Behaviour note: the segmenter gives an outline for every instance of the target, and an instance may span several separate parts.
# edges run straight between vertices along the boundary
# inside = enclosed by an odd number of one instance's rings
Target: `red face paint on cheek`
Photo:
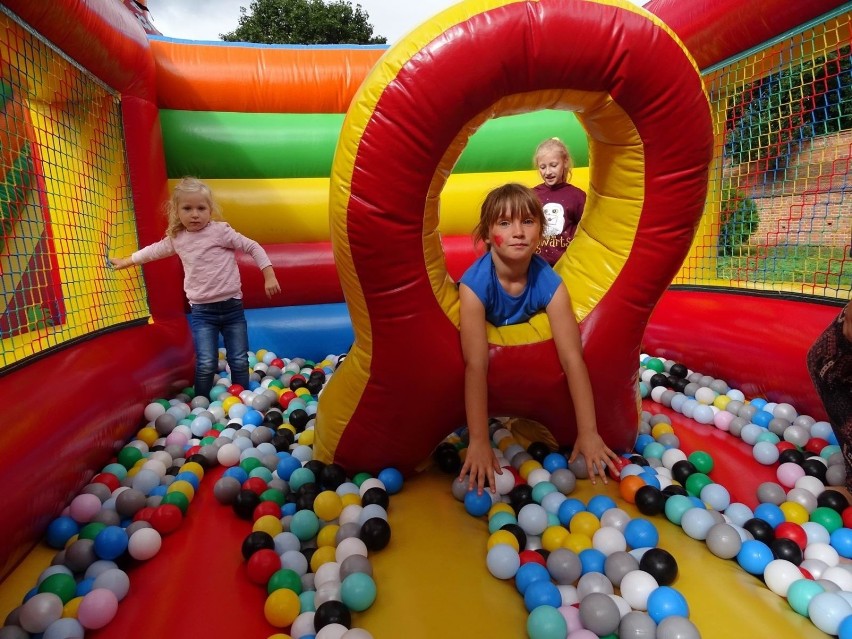
[[[503,243],[503,238],[500,236],[493,236],[492,241],[497,247],[501,247]]]

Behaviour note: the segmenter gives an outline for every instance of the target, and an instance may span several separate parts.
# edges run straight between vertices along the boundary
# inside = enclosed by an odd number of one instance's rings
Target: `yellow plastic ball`
[[[345,493],[341,498],[342,508],[351,505],[361,505],[361,499],[359,493]]]
[[[517,442],[513,436],[503,437],[498,443],[497,446],[501,452],[505,452],[507,448]]]
[[[241,403],[240,397],[230,396],[223,400],[222,404],[222,408],[226,414],[229,412],[230,408],[237,404]]]
[[[154,444],[154,443],[160,436],[155,428],[146,426],[139,430],[136,435],[137,439],[143,442],[150,447]]]
[[[566,539],[570,533],[564,526],[550,526],[543,531],[541,538],[542,548],[550,552],[563,547]]]
[[[343,507],[342,497],[334,491],[327,490],[319,493],[315,499],[313,509],[316,515],[322,520],[327,521],[331,521],[338,518]]]
[[[336,547],[331,546],[318,547],[313,554],[310,561],[311,571],[315,573],[323,564],[335,561],[336,555]]]
[[[584,534],[576,533],[569,533],[565,538],[563,542],[563,547],[577,554],[584,550],[592,548],[592,541],[590,537]]]
[[[728,404],[732,399],[728,396],[723,394],[718,396],[713,400],[713,405],[721,410],[725,410]]]
[[[296,395],[300,397],[305,395],[309,395],[311,394],[309,390],[305,387],[298,387],[294,392]]]
[[[797,502],[786,501],[779,506],[784,516],[785,521],[795,523],[800,525],[809,521],[810,516],[806,508]]]
[[[275,634],[271,635],[266,639],[293,639],[290,635],[282,633],[277,633]]]
[[[295,435],[297,434],[297,431],[295,427],[288,423],[286,423],[279,426],[277,430],[280,431],[284,429],[288,430]]]
[[[312,429],[307,429],[301,433],[298,438],[298,444],[302,445],[311,446],[313,445],[315,437],[315,431]]]
[[[301,603],[298,595],[292,590],[286,588],[282,588],[274,591],[268,596],[264,605],[264,615],[266,619],[272,626],[282,628],[290,627],[300,613]]]
[[[519,542],[516,536],[507,530],[497,530],[489,536],[487,543],[487,549],[490,550],[494,545],[503,544],[513,547],[516,551],[520,551]]]
[[[591,539],[596,531],[601,527],[599,519],[593,514],[587,511],[582,511],[575,514],[570,520],[569,527],[571,533],[577,533],[585,535]]]
[[[498,502],[493,504],[489,510],[487,517],[489,520],[496,514],[500,512],[505,512],[514,516],[515,512],[510,505],[504,502]]]
[[[255,357],[258,362],[262,362],[264,358],[267,353],[267,349],[260,349],[255,352]],[[222,355],[220,351],[220,356]]]
[[[533,459],[525,461],[520,467],[519,470],[519,475],[526,480],[531,472],[534,470],[542,468],[541,463]]]
[[[272,537],[274,537],[282,532],[283,532],[283,526],[279,518],[272,515],[265,515],[258,518],[254,523],[252,527],[252,532],[266,532]]]
[[[653,426],[651,430],[651,435],[657,440],[661,435],[675,433],[672,425],[664,422],[660,422]]]
[[[167,493],[180,492],[191,502],[194,497],[195,491],[193,485],[189,482],[185,480],[176,480],[169,485],[166,491]]]
[[[63,606],[62,613],[62,617],[67,618],[77,618],[78,614],[78,609],[83,599],[82,595],[71,599]]]
[[[327,524],[320,529],[317,538],[317,543],[318,547],[329,546],[336,547],[336,534],[340,527],[338,524]]]
[[[204,475],[204,470],[202,466],[198,463],[193,461],[188,461],[180,467],[181,472],[190,472],[194,474],[199,480],[203,479]]]

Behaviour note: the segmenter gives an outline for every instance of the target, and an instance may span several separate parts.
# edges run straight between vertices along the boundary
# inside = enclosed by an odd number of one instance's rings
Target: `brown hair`
[[[541,154],[547,151],[555,151],[561,154],[564,162],[565,168],[562,178],[562,182],[568,182],[571,178],[573,167],[573,159],[566,145],[557,137],[552,137],[541,142],[536,149],[533,158],[533,165],[537,170],[539,162],[538,159]]]
[[[490,191],[482,204],[479,221],[473,232],[474,241],[483,243],[489,247],[488,237],[491,226],[504,216],[508,216],[511,220],[530,217],[538,221],[540,228],[540,239],[543,237],[545,222],[541,203],[532,189],[518,183],[508,183]]]
[[[184,228],[179,216],[179,201],[182,196],[189,193],[201,193],[208,201],[211,212],[211,219],[221,221],[222,217],[221,209],[215,199],[209,186],[202,181],[194,177],[187,176],[180,179],[173,189],[171,196],[165,207],[168,220],[166,235],[173,238]]]

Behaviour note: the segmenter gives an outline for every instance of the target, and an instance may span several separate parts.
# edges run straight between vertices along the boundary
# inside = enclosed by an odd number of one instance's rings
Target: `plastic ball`
[[[520,558],[516,549],[510,545],[504,544],[497,544],[490,548],[486,557],[486,564],[489,571],[494,577],[502,580],[513,578],[516,574],[520,566]]]
[[[652,548],[643,554],[639,564],[639,569],[651,575],[657,582],[660,586],[666,586],[674,582],[678,573],[678,566],[676,561],[672,555],[666,550],[659,548]]]
[[[819,593],[825,592],[825,588],[820,584],[814,581],[808,579],[800,578],[789,585],[786,596],[788,603],[792,609],[800,615],[807,617],[809,603]]]
[[[756,540],[748,540],[743,543],[739,552],[736,557],[739,564],[742,568],[751,574],[758,576],[762,575],[767,566],[773,559],[772,551],[766,543]]]
[[[349,609],[357,612],[361,612],[368,609],[375,602],[377,591],[376,584],[371,576],[362,572],[357,572],[347,576],[341,583],[341,600]]]
[[[669,616],[662,620],[657,627],[656,632],[656,639],[700,639],[701,636],[696,626],[690,620],[685,617],[679,616]]]
[[[62,616],[63,608],[63,603],[59,596],[50,592],[43,592],[34,595],[25,601],[19,611],[18,622],[25,631],[36,634],[44,632],[48,627]]]
[[[659,541],[659,533],[653,523],[640,517],[632,520],[625,526],[624,535],[627,545],[632,548],[655,547]]]
[[[580,601],[579,609],[580,613],[580,619],[584,627],[598,636],[609,635],[617,630],[620,620],[620,613],[617,605],[609,595],[601,593],[591,593]]]
[[[567,622],[563,616],[557,608],[550,606],[543,605],[536,608],[529,614],[526,624],[527,633],[530,639],[565,639],[568,632]]]
[[[648,613],[655,622],[659,625],[663,619],[672,616],[689,617],[689,609],[686,600],[680,592],[668,586],[660,586],[651,593],[648,598],[647,605]]]
[[[633,609],[641,611],[647,610],[648,596],[660,586],[650,574],[640,570],[635,570],[624,575],[621,581],[620,588],[621,595]]]
[[[107,625],[114,617],[118,609],[118,599],[113,592],[104,588],[93,589],[93,590],[84,596],[77,611],[77,618],[81,625],[88,630],[101,628]]]
[[[468,490],[464,497],[464,503],[466,511],[472,516],[476,517],[480,517],[487,514],[493,502],[489,492],[485,491],[479,492],[475,489]]]
[[[723,559],[730,559],[736,557],[742,548],[742,541],[740,536],[734,527],[726,523],[721,523],[713,526],[708,532],[706,538],[706,543],[709,549],[714,555]]]
[[[838,594],[831,592],[823,592],[815,595],[808,604],[808,615],[814,625],[824,632],[830,635],[837,635],[840,624],[845,618],[852,614],[852,605]]]
[[[132,534],[128,541],[128,554],[136,560],[143,561],[150,559],[158,553],[162,544],[162,538],[159,532],[152,528],[141,528]]]
[[[268,623],[275,627],[284,628],[292,625],[296,619],[300,612],[301,603],[299,597],[294,591],[287,589],[278,589],[268,595],[264,604],[264,615]]]
[[[775,559],[766,566],[763,576],[765,583],[770,590],[779,596],[786,597],[790,586],[802,577],[802,573],[797,566],[790,562],[782,559]]]
[[[386,520],[378,517],[374,517],[365,521],[362,525],[359,537],[366,545],[369,550],[374,551],[379,551],[386,547],[390,541],[391,535],[391,528]]]
[[[529,584],[524,593],[524,605],[529,612],[541,606],[549,606],[557,609],[562,603],[561,595],[556,585],[549,580],[538,580]]]
[[[657,625],[647,613],[639,611],[631,611],[622,618],[619,625],[618,633],[619,639],[654,639],[656,636],[656,631]]]
[[[553,551],[549,554],[546,560],[546,565],[548,572],[557,584],[572,584],[578,580],[582,573],[582,564],[577,554],[565,548],[561,548]]]

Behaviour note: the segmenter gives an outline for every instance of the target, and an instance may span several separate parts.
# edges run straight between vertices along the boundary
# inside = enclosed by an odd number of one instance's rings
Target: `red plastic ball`
[[[216,438],[220,435],[220,431],[219,431],[215,429],[211,429],[204,434],[203,437],[211,437]]]
[[[242,489],[251,491],[252,492],[259,496],[268,488],[267,484],[261,477],[251,477],[242,483]]]
[[[265,586],[274,573],[281,569],[281,560],[278,554],[272,549],[262,549],[253,553],[248,560],[246,566],[248,579],[258,585]]]
[[[807,570],[799,566],[798,568],[799,570],[802,574],[804,578],[813,581],[814,579],[812,574]]]
[[[103,484],[108,487],[110,491],[114,491],[121,486],[120,480],[113,473],[99,473],[92,479],[90,483],[98,483]]]
[[[284,408],[288,406],[291,401],[297,397],[295,393],[291,390],[287,390],[281,394],[277,402]]]
[[[848,528],[852,528],[852,506],[847,506],[841,514],[843,526]]]
[[[193,455],[198,453],[200,450],[200,445],[196,445],[191,447],[184,453],[186,459],[187,459]]]
[[[286,366],[283,360],[279,358],[274,358],[269,364],[270,366],[274,366],[282,369]]]
[[[281,517],[281,507],[274,501],[262,501],[253,511],[253,521],[257,521],[261,517],[269,515],[279,518]]]
[[[788,441],[781,441],[776,444],[777,449],[780,453],[788,450],[792,450],[797,449],[796,445]]]
[[[800,549],[804,550],[807,544],[807,534],[800,524],[792,522],[786,522],[786,521],[779,524],[774,530],[776,538],[783,538],[788,539],[796,543]]]
[[[150,521],[155,509],[154,507],[147,506],[140,509],[135,513],[133,517],[133,521]]]
[[[807,451],[815,455],[819,455],[824,448],[829,445],[828,441],[822,438],[818,438],[814,437],[814,438],[809,439],[804,448]]]
[[[620,456],[612,461],[618,471],[618,473],[614,475],[609,469],[607,466],[606,474],[612,479],[619,481],[621,480],[620,472],[624,467],[630,463],[630,460]]]
[[[537,563],[541,565],[546,567],[546,560],[542,554],[533,550],[524,550],[519,554],[521,566],[528,563]]]
[[[155,508],[149,520],[153,528],[158,531],[161,535],[166,535],[175,531],[180,527],[183,517],[182,512],[179,507],[173,504],[161,504]]]
[[[239,397],[240,393],[242,393],[245,389],[244,387],[238,384],[232,384],[227,388],[227,392],[231,395],[235,397]]]

